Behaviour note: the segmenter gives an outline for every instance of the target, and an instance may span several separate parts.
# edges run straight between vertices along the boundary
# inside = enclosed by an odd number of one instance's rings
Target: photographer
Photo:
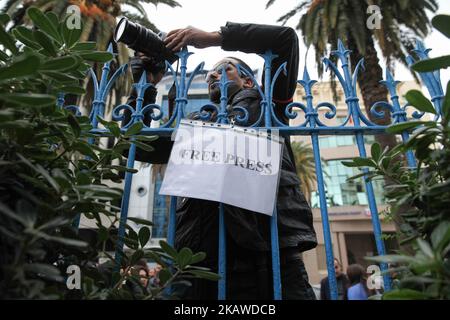
[[[202,48],[220,45],[223,50],[262,54],[268,50],[279,56],[271,61],[273,74],[283,62],[287,62],[287,77],[280,77],[274,87],[273,100],[277,117],[287,124],[288,120],[284,115],[286,105],[291,102],[295,91],[298,71],[298,39],[295,30],[285,27],[251,24],[228,23],[217,32],[206,32],[192,27],[174,30],[168,33],[164,41],[166,48],[176,52],[186,45]],[[227,246],[227,299],[273,299],[273,290],[270,245],[270,217],[229,205],[224,205]],[[277,202],[282,291],[283,299],[315,299],[301,256],[301,252],[314,248],[317,244],[312,218],[312,212],[300,188],[300,181],[297,175],[288,136],[285,140],[283,152]],[[188,247],[195,251],[204,251],[208,255],[203,265],[217,272],[218,254],[218,221],[219,203],[198,199],[178,198],[175,247]],[[218,103],[220,98],[220,88],[218,84],[222,67],[226,70],[228,79],[233,82],[228,88],[228,102],[231,107],[238,105],[247,109],[249,113],[248,127],[256,122],[261,112],[261,98],[252,79],[238,72],[237,64],[252,74],[251,69],[240,59],[229,57],[219,61],[207,75],[208,90],[211,101]],[[192,286],[183,294],[182,298],[197,299],[214,299],[217,295],[217,283],[205,280],[194,280]],[[160,138],[153,144],[155,151],[138,155],[137,160],[155,163],[164,163],[168,157],[165,153],[170,152],[171,142]],[[144,70],[156,70],[151,65],[152,59],[139,54],[132,61],[132,68],[136,80]],[[162,77],[160,70],[148,73],[148,81],[156,84]],[[144,105],[155,102],[156,90],[149,89],[145,96]],[[229,112],[229,121],[235,116],[234,112]],[[133,95],[128,102],[132,105],[134,99]],[[196,118],[198,114],[192,114],[190,118]]]

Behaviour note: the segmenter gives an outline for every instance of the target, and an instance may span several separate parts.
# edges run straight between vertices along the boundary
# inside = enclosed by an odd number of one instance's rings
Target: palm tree
[[[293,150],[294,160],[296,164],[297,174],[301,182],[302,190],[308,202],[310,202],[311,193],[315,190],[315,187],[317,179],[315,172],[315,164],[313,152],[311,146],[303,142],[295,141],[291,143],[292,152]]]
[[[338,38],[342,40],[352,52],[350,58],[353,71],[361,57],[365,60],[365,71],[359,75],[358,82],[362,94],[366,112],[373,122],[382,125],[390,124],[390,114],[386,112],[383,119],[373,118],[369,111],[370,107],[377,101],[385,101],[387,97],[387,89],[378,82],[383,79],[382,69],[379,63],[379,57],[375,48],[375,43],[379,46],[389,68],[392,69],[394,61],[399,61],[406,65],[406,55],[413,49],[415,37],[424,38],[428,33],[431,26],[427,11],[435,12],[438,8],[437,0],[303,0],[294,8],[278,19],[284,24],[291,18],[300,13],[299,21],[296,28],[302,31],[305,44],[314,47],[317,61],[319,66],[319,76],[324,72],[321,59],[337,47]],[[381,10],[382,17],[379,29],[370,29],[366,27],[366,22],[371,13],[367,13],[369,5],[377,5]],[[383,147],[395,145],[395,137],[382,135],[376,138]],[[276,0],[268,0],[266,8],[272,5]]]
[[[77,5],[80,9],[83,21],[83,29],[81,37],[81,41],[93,41],[97,43],[97,50],[105,50],[112,41],[114,31],[116,24],[116,18],[120,16],[124,16],[156,32],[159,32],[155,25],[149,20],[143,4],[150,3],[155,5],[164,4],[175,7],[180,5],[174,0],[8,0],[5,4],[1,11],[10,15],[15,26],[31,23],[27,19],[25,13],[28,8],[32,6],[36,7],[44,12],[53,11],[59,18],[63,18],[66,14],[68,6]],[[114,90],[115,91],[116,103],[120,103],[120,99],[129,92],[126,92],[130,86],[131,76],[123,78],[116,82]],[[128,62],[129,58],[129,53],[125,45],[121,43],[117,44],[113,43],[118,54],[117,61],[120,65]],[[125,9],[125,5],[132,8],[133,12]]]

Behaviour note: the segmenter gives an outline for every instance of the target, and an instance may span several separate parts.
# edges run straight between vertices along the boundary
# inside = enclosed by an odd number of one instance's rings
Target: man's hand
[[[166,38],[164,41],[166,47],[176,52],[182,49],[182,47],[189,45],[193,46],[197,48],[205,48],[213,46],[220,46],[222,41],[222,35],[218,32],[206,32],[202,30],[192,27],[186,27],[188,28],[172,30],[168,33]]]
[[[135,82],[138,82],[145,68],[142,68],[142,67],[141,63],[146,61],[149,57],[146,57],[144,53],[138,52],[137,52],[135,57],[133,58],[135,59],[139,59],[143,62],[140,62],[137,66],[135,61],[130,62],[132,63],[133,77]],[[154,72],[150,70],[146,70],[147,82],[155,85],[161,80],[164,75],[164,71]]]

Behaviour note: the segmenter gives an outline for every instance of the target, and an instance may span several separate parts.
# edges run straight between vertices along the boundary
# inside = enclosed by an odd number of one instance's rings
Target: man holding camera
[[[217,32],[206,32],[192,27],[174,30],[168,33],[164,41],[166,48],[175,52],[189,45],[199,48],[221,46],[222,50],[262,54],[270,49],[277,56],[272,62],[272,74],[282,63],[287,62],[287,77],[280,77],[275,85],[273,93],[274,110],[278,118],[287,124],[288,120],[284,114],[286,105],[291,102],[295,91],[298,72],[298,39],[294,30],[286,27],[251,24],[228,23]],[[224,205],[227,246],[227,299],[273,299],[273,290],[270,245],[270,217],[229,205]],[[315,299],[300,253],[313,248],[318,244],[313,226],[311,210],[300,188],[300,181],[297,175],[293,156],[288,137],[286,137],[283,151],[277,203],[282,291],[283,299]],[[176,234],[176,248],[188,247],[195,251],[206,252],[205,266],[217,272],[218,254],[218,202],[196,199],[179,198],[177,209]],[[228,102],[231,111],[233,106],[245,107],[250,115],[246,125],[250,126],[259,119],[261,98],[252,79],[237,69],[238,65],[252,75],[252,70],[240,59],[229,57],[219,61],[206,76],[211,102],[220,103],[220,89],[219,82],[222,70],[226,71],[228,79],[232,82],[228,88]],[[182,298],[195,299],[214,299],[217,295],[217,283],[205,280],[194,280],[192,287],[182,294]],[[134,78],[138,79],[144,69],[148,71],[148,81],[156,84],[162,77],[162,73],[151,65],[153,60],[139,52],[131,62]],[[137,160],[161,164],[161,155],[157,154],[165,147],[170,150],[170,142],[160,138],[154,152],[138,155]],[[155,102],[156,92],[151,87],[145,97],[144,105]],[[232,110],[228,115],[231,122],[236,115]],[[199,114],[191,114],[190,118],[196,118]],[[132,104],[135,97],[131,96],[129,103]],[[213,114],[212,122],[216,120]]]

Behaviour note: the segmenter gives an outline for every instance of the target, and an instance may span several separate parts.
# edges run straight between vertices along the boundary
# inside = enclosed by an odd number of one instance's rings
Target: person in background
[[[350,282],[350,286],[347,293],[348,297],[348,300],[367,300],[369,296],[369,291],[367,285],[367,278],[365,269],[361,265],[357,264],[353,264],[347,267],[347,275]]]
[[[342,266],[339,260],[335,258],[334,261],[334,265],[336,277],[337,286],[338,294],[338,300],[347,300],[347,290],[349,286],[349,280],[343,271]],[[321,300],[331,300],[330,286],[329,285],[328,276],[321,280],[320,293]]]

